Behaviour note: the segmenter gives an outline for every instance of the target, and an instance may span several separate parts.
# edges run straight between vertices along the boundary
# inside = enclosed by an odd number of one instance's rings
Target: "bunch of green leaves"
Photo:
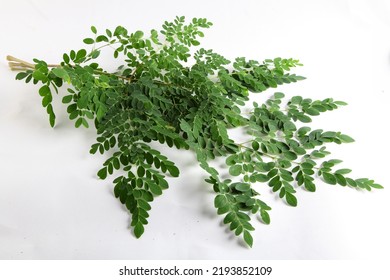
[[[63,84],[67,84],[67,94],[61,98],[66,105],[70,120],[74,121],[76,127],[93,125],[97,132],[97,139],[90,149],[91,154],[113,151],[97,174],[101,180],[119,171],[120,175],[113,180],[115,195],[131,214],[134,233],[137,238],[141,236],[148,221],[151,202],[169,187],[165,176],[179,177],[179,170],[175,164],[153,147],[152,142],[158,142],[177,149],[190,149],[195,152],[199,164],[208,174],[207,182],[212,185],[216,195],[214,204],[219,215],[223,215],[223,221],[237,236],[241,235],[250,247],[253,242],[251,217],[257,214],[265,224],[269,224],[271,207],[259,198],[261,188],[266,185],[290,206],[297,206],[296,190],[301,187],[313,193],[316,189],[316,178],[321,178],[325,183],[369,190],[383,187],[368,178],[349,178],[350,169],[335,167],[342,162],[338,159],[322,160],[331,153],[326,148],[326,144],[332,142],[338,144],[354,142],[352,138],[340,132],[312,129],[306,125],[316,116],[336,109],[347,104],[327,97],[324,101],[296,96],[287,99],[283,93],[277,92],[263,104],[253,103],[253,108],[248,116],[242,113],[251,93],[259,93],[286,83],[294,83],[305,78],[289,72],[293,68],[301,65],[298,60],[277,58],[260,61],[240,57],[231,61],[209,49],[199,48],[199,38],[204,36],[203,30],[213,24],[204,18],[195,18],[187,24],[184,17],[177,17],[171,22],[165,22],[160,31],[152,30],[147,33],[140,31],[130,32],[122,26],[99,33],[95,27],[91,27],[93,36],[83,40],[91,49],[72,50],[63,54],[63,61],[58,65],[49,65],[41,60],[34,59],[34,67],[18,73],[16,79],[41,85],[39,93],[42,97],[42,104],[48,113],[51,126],[55,126],[55,115],[51,104],[54,94]],[[102,49],[113,49],[113,57],[121,62],[116,72],[110,72],[102,69],[97,62]],[[211,161],[223,156],[230,179],[222,178],[221,171],[211,166]],[[229,134],[229,129],[243,127],[248,140],[239,144]]]

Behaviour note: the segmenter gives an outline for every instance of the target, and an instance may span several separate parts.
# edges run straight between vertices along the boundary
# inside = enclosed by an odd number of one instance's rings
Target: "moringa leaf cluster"
[[[121,174],[113,180],[115,196],[131,213],[131,225],[137,238],[142,235],[147,224],[152,201],[169,187],[166,176],[179,177],[179,170],[176,164],[152,146],[152,142],[158,142],[177,149],[191,149],[196,155],[198,163],[208,174],[207,183],[211,184],[215,192],[214,204],[218,214],[223,216],[223,221],[237,236],[241,235],[248,245],[252,247],[252,216],[257,215],[266,224],[270,223],[270,206],[260,198],[260,189],[267,186],[289,205],[297,206],[296,190],[302,188],[313,193],[316,189],[316,178],[321,178],[325,183],[369,190],[383,187],[368,178],[354,178],[349,176],[351,169],[337,168],[342,160],[334,159],[323,160],[330,154],[325,145],[332,142],[338,144],[354,142],[351,137],[340,132],[311,128],[307,126],[313,118],[325,112],[335,110],[347,103],[329,98],[322,100],[314,100],[297,96],[286,98],[282,92],[276,92],[263,104],[253,103],[253,108],[247,115],[242,111],[248,104],[250,93],[260,93],[283,84],[294,83],[305,78],[290,72],[292,68],[301,65],[298,60],[277,58],[260,61],[238,57],[233,62],[212,50],[198,47],[204,30],[213,25],[205,18],[195,18],[187,24],[184,17],[177,17],[171,22],[165,22],[160,30],[130,32],[122,26],[100,33],[92,26],[92,36],[83,40],[91,49],[72,50],[63,54],[63,61],[58,65],[51,65],[42,60],[34,59],[34,65],[9,56],[11,68],[19,71],[15,79],[40,85],[39,93],[42,98],[42,105],[48,113],[50,125],[54,127],[56,118],[52,104],[53,96],[63,84],[67,84],[67,94],[61,98],[71,119],[77,127],[95,126],[97,133],[96,143],[91,146],[90,154],[112,152],[96,175],[103,180],[114,173]],[[113,49],[113,57],[121,62],[121,66],[114,72],[107,71],[98,64],[97,60],[104,49]],[[238,144],[229,134],[231,128],[241,128],[248,140]],[[224,158],[229,178],[210,164],[217,158]]]

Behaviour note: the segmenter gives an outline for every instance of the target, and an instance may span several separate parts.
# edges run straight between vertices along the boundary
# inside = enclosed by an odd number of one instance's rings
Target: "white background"
[[[389,231],[390,196],[388,135],[390,79],[390,1],[370,0],[282,1],[249,0],[233,1],[88,1],[0,0],[0,259],[389,259]],[[75,129],[67,117],[64,107],[57,102],[55,108],[58,117],[55,129],[50,128],[45,111],[41,107],[38,87],[14,80],[15,73],[9,72],[5,59],[7,53],[28,60],[36,57],[55,64],[61,59],[63,52],[83,47],[82,39],[90,35],[89,26],[94,25],[101,30],[122,25],[130,30],[158,28],[164,20],[171,20],[177,15],[205,17],[215,23],[202,41],[202,46],[213,49],[231,59],[241,56],[260,60],[273,57],[299,58],[304,65],[296,73],[308,77],[305,81],[279,88],[290,97],[297,94],[316,99],[331,97],[348,102],[349,106],[323,115],[314,121],[313,127],[341,131],[354,137],[355,143],[341,146],[329,145],[334,157],[344,159],[343,167],[352,168],[356,178],[369,176],[385,186],[385,190],[375,190],[371,193],[338,186],[330,186],[319,181],[315,193],[298,190],[298,208],[288,207],[263,185],[257,187],[271,207],[271,225],[265,226],[255,220],[254,249],[247,249],[227,231],[213,207],[213,196],[210,186],[202,182],[206,174],[196,166],[192,153],[170,151],[170,157],[181,166],[181,178],[170,180],[171,187],[163,196],[155,200],[148,225],[142,239],[136,240],[128,229],[129,217],[125,209],[113,196],[111,180],[98,180],[95,174],[104,160],[104,156],[91,156],[88,151],[95,138],[94,130]],[[271,94],[271,90],[254,97],[260,102]],[[108,55],[103,64],[114,69],[115,64],[108,62]]]

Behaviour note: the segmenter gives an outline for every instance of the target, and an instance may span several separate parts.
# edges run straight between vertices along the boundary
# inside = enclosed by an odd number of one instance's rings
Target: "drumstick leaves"
[[[301,188],[313,192],[324,183],[368,190],[383,187],[372,180],[350,176],[350,169],[338,166],[342,160],[324,158],[329,156],[328,143],[340,144],[354,142],[353,138],[340,132],[309,128],[308,123],[326,112],[335,110],[347,103],[329,98],[317,101],[299,96],[286,97],[284,93],[275,92],[272,97],[262,104],[248,105],[249,96],[283,84],[299,82],[305,78],[290,72],[294,68],[301,65],[298,60],[277,58],[260,61],[240,57],[231,61],[210,49],[199,47],[204,31],[213,24],[204,18],[195,18],[188,22],[182,17],[177,17],[171,22],[165,21],[160,30],[130,32],[122,26],[101,32],[91,26],[92,36],[83,40],[87,49],[72,50],[63,54],[63,61],[58,65],[49,65],[45,61],[34,59],[34,65],[9,56],[11,68],[19,71],[15,79],[40,84],[39,94],[42,98],[42,104],[49,116],[50,125],[54,127],[56,118],[51,104],[54,93],[60,93],[71,121],[78,127],[95,127],[97,134],[96,143],[92,144],[90,153],[111,153],[97,174],[101,180],[117,173],[113,181],[115,197],[129,210],[134,234],[138,238],[144,233],[153,201],[169,187],[166,177],[177,177],[181,174],[175,163],[156,149],[153,143],[158,142],[173,148],[191,150],[195,153],[200,166],[208,173],[207,183],[211,185],[215,193],[214,206],[226,225],[236,236],[242,236],[247,245],[251,247],[253,243],[253,232],[252,219],[256,214],[264,224],[269,224],[271,207],[259,197],[261,192],[268,188],[287,204],[294,207],[298,205],[297,190]],[[115,72],[104,70],[98,63],[99,54],[106,49],[113,50],[113,57],[119,62]],[[242,127],[247,140],[239,143],[231,136],[230,129]],[[224,158],[227,170],[211,166],[215,158]],[[67,85],[67,93],[57,91],[63,84]],[[228,173],[230,178],[224,179],[223,173]],[[251,106],[249,114],[242,112]]]

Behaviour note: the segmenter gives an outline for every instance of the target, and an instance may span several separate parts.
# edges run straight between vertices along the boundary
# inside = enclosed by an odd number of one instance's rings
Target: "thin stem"
[[[242,144],[247,143],[252,141],[248,141],[243,143],[237,144],[237,145],[241,148],[239,149],[244,148],[251,151],[256,152],[255,150],[250,147],[248,147]],[[272,159],[275,160],[279,159],[279,157],[273,156],[269,154],[262,152],[261,153],[262,155]],[[299,165],[302,163],[300,162],[294,161],[290,161],[293,163]],[[321,168],[319,167],[313,166],[312,168],[319,170]]]
[[[35,69],[35,64],[30,63],[26,61],[16,58],[12,56],[9,55],[5,58],[9,61],[9,65],[11,69],[11,70],[15,70],[20,71],[30,69]],[[100,74],[110,75],[118,77],[118,78],[131,81],[131,78],[123,76],[105,72],[97,70],[94,70],[95,73]],[[54,68],[61,67],[61,65],[59,64],[47,64],[47,67]],[[74,67],[73,65],[70,66]]]
[[[8,55],[6,58],[9,62],[9,67],[10,67],[12,71],[24,71],[30,69],[35,69],[35,64],[30,63],[26,61],[16,58],[12,56]],[[138,68],[138,67],[142,65],[140,63],[133,71],[129,77],[101,71],[97,70],[93,70],[95,74],[101,74],[105,75],[118,77],[119,79],[126,80],[130,82],[135,81],[134,76],[134,75]],[[177,86],[171,83],[165,83],[161,81],[153,81],[156,83],[166,86]],[[47,64],[47,67],[53,68],[62,67],[60,64]],[[111,44],[107,44],[100,47],[96,49],[96,50],[106,46],[109,46]],[[186,88],[182,87],[180,87],[186,90],[190,91],[191,90]],[[74,67],[74,64],[69,66]]]
[[[109,43],[101,46],[93,50],[99,50],[105,47],[120,43],[118,40],[117,42]]]
[[[246,147],[242,145],[244,144],[248,144],[247,143],[253,142],[253,140],[249,140],[238,144],[240,146]]]
[[[94,73],[97,74],[101,74],[110,76],[114,76],[119,78],[123,80],[127,80],[131,82],[132,81],[131,77],[129,77],[118,75],[111,73],[106,72],[97,70],[94,70]]]
[[[21,70],[31,69],[35,69],[35,64],[33,64],[15,57],[9,55],[5,58],[9,61],[8,63],[11,69],[20,71]],[[48,64],[47,67],[53,68],[60,67],[62,66],[58,64]]]
[[[53,68],[57,68],[62,66],[59,64],[47,64],[47,67]]]
[[[254,108],[251,108],[249,112],[244,112],[242,113],[250,115],[254,113]],[[288,113],[290,111],[286,109],[280,109],[277,111],[284,112]]]
[[[20,59],[14,57],[9,55],[8,54],[6,58],[9,62],[9,64],[11,68],[16,64],[21,67],[24,68],[35,69],[35,64],[30,63]]]

